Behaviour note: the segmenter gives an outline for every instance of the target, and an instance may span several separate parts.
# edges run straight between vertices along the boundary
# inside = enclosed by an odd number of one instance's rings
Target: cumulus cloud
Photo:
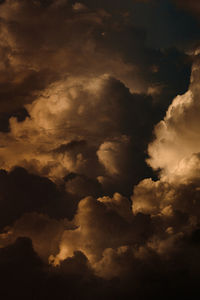
[[[34,101],[36,94],[40,94],[49,84],[69,75],[89,75],[100,76],[107,73],[123,82],[134,92],[145,92],[158,84],[170,86],[173,82],[166,74],[170,73],[171,76],[178,75],[179,79],[176,83],[175,89],[183,88],[182,82],[187,82],[186,76],[189,65],[179,52],[178,56],[186,69],[185,75],[177,66],[172,70],[176,58],[161,51],[146,47],[146,38],[144,30],[138,29],[138,25],[133,22],[131,18],[127,18],[127,14],[118,11],[117,16],[108,10],[107,2],[101,2],[99,7],[90,1],[85,3],[66,1],[14,1],[3,1],[0,14],[1,20],[1,78],[0,82],[1,90],[1,105],[2,119],[5,123],[3,128],[7,126],[5,119],[25,104]],[[134,2],[128,0],[126,4],[129,11]],[[112,8],[117,4],[109,2]],[[168,64],[163,65],[164,60],[168,60]]]
[[[97,199],[90,197],[81,200],[79,204],[77,213],[75,216],[74,223],[78,228],[74,230],[66,230],[62,237],[60,245],[60,251],[55,258],[50,257],[50,261],[55,264],[56,264],[68,257],[72,256],[74,251],[82,251],[88,258],[92,265],[100,260],[105,249],[110,248],[117,248],[124,245],[130,245],[143,242],[144,237],[150,233],[151,229],[149,216],[139,215],[133,218],[130,202],[119,194],[115,194],[113,198],[105,197]]]
[[[1,132],[0,167],[9,171],[16,165],[23,167],[36,174],[47,177],[57,183],[67,179],[66,192],[80,196],[96,195],[100,193],[101,189],[112,193],[116,191],[114,185],[118,181],[119,191],[125,191],[129,181],[134,182],[141,178],[143,171],[147,167],[144,162],[144,150],[150,137],[154,121],[154,105],[151,96],[133,94],[119,81],[107,75],[103,75],[99,77],[70,77],[52,84],[34,101],[26,106],[28,115],[24,121],[18,121],[16,117],[10,117],[10,132]],[[139,119],[138,110],[145,115],[145,119]],[[72,172],[76,176],[69,182],[68,177]],[[83,190],[81,181],[85,183],[85,192]],[[77,183],[80,182],[80,190]],[[148,123],[148,130],[145,129]]]
[[[107,141],[100,145],[98,152],[97,150],[97,155],[99,159],[99,160],[104,166],[107,172],[112,175],[119,175],[124,172],[122,171],[121,170],[126,163],[126,162],[123,157],[127,157],[129,156],[128,149],[129,139],[125,136],[124,136],[112,141]]]
[[[82,9],[73,9],[84,5],[76,2],[73,6],[67,1],[46,1],[46,5],[41,1],[3,1],[0,14],[1,20],[1,58],[2,62],[1,67],[1,111],[5,112],[9,112],[20,108],[23,104],[32,102],[34,99],[34,95],[42,90],[50,83],[61,78],[66,75],[73,74],[79,75],[84,73],[100,75],[110,70],[110,72],[120,79],[128,79],[135,69],[133,65],[126,63],[120,53],[116,53],[111,59],[109,54],[110,50],[105,48],[102,44],[101,50],[96,41],[103,39],[102,32],[104,32],[108,22],[111,17],[106,11],[102,10],[91,11],[90,9],[86,12]]]
[[[169,257],[166,259],[171,259],[174,253],[180,253],[184,256],[177,244],[195,231],[199,223],[199,146],[198,142],[199,126],[199,58],[196,57],[191,78],[191,82],[189,90],[183,95],[177,96],[169,107],[165,117],[155,128],[155,139],[149,146],[149,156],[148,163],[154,168],[159,169],[160,179],[155,181],[149,178],[142,181],[134,188],[134,192],[132,197],[133,205],[133,213],[136,214],[139,212],[151,215],[153,222],[161,225],[163,229],[154,231],[154,237],[149,239],[147,245],[155,251],[162,257]],[[188,251],[193,251],[193,245],[188,245]]]
[[[161,212],[161,213],[166,214],[172,214],[171,208],[171,204],[174,200],[174,191],[171,187],[167,182],[155,181],[155,183],[152,179],[148,178],[150,179],[145,179],[141,182],[134,188],[133,205],[133,213],[142,212],[146,214],[157,214]]]
[[[199,234],[200,203],[199,174],[200,159],[199,128],[199,75],[198,24],[192,17],[177,8],[172,1],[68,1],[64,0],[30,1],[6,0],[0,4],[0,163],[0,230],[0,278],[6,288],[3,288],[4,299],[13,298],[12,290],[6,295],[7,283],[15,287],[17,297],[22,287],[20,282],[26,282],[22,299],[62,299],[64,294],[71,299],[142,299],[172,298],[172,293],[178,299],[186,293],[186,282],[192,292],[197,290],[199,273]]]
[[[56,183],[72,173],[78,175],[71,182],[76,188],[72,188],[66,183],[66,190],[75,196],[75,189],[79,198],[99,194],[102,188],[109,194],[116,192],[115,185],[117,181],[118,192],[130,193],[132,185],[152,173],[145,163],[145,150],[151,138],[153,125],[159,121],[172,96],[184,91],[188,81],[190,66],[187,55],[176,50],[158,50],[147,47],[145,31],[139,28],[126,13],[112,13],[105,3],[101,3],[101,7],[92,7],[91,3],[64,1],[9,1],[1,3],[1,13],[2,59],[6,64],[2,65],[2,87],[0,126],[5,133],[1,133],[0,167],[10,171],[17,164],[32,172],[49,178]],[[79,192],[77,181],[85,182],[88,188]],[[127,1],[128,11],[132,4]],[[88,183],[94,182],[95,189]],[[175,81],[173,75],[180,79]],[[138,114],[143,114],[142,120]],[[162,104],[159,97],[163,98]]]
[[[192,179],[194,177],[198,178],[198,154],[200,149],[199,140],[199,81],[198,83],[199,75],[199,59],[193,66],[193,72],[191,76],[191,82],[189,90],[183,95],[177,96],[169,107],[165,117],[156,127],[155,130],[156,139],[150,144],[148,149],[150,157],[148,163],[154,168],[158,168],[162,169],[162,178],[166,176],[168,181],[179,181],[183,182]]]

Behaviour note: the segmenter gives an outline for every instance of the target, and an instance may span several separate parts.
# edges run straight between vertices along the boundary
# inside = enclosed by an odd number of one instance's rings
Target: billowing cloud
[[[51,83],[63,78],[63,76],[84,75],[100,76],[106,73],[122,81],[134,92],[146,92],[150,87],[169,85],[170,76],[166,77],[168,72],[174,77],[174,73],[170,68],[174,67],[173,56],[169,57],[167,53],[146,47],[145,29],[140,29],[127,14],[134,1],[127,1],[127,8],[123,14],[119,10],[117,15],[107,11],[107,2],[101,2],[99,7],[91,7],[94,3],[71,3],[71,1],[18,1],[8,0],[2,2],[0,11],[1,23],[1,78],[0,82],[1,90],[1,112],[6,113],[12,113],[19,109],[26,103],[32,102],[35,98],[35,94],[39,93]],[[179,82],[176,83],[177,87],[186,79],[182,72],[175,67],[175,73],[179,73]],[[169,65],[162,66],[164,59],[168,60]],[[187,62],[181,59],[184,66],[188,67]],[[112,3],[113,9],[116,3]],[[145,21],[146,16],[142,17]]]
[[[133,217],[129,200],[119,194],[115,194],[113,198],[105,197],[97,199],[97,200],[91,197],[86,198],[80,201],[77,213],[74,220],[74,224],[78,227],[74,230],[66,230],[62,237],[60,245],[60,251],[55,258],[50,257],[50,261],[56,264],[68,257],[72,256],[74,251],[81,251],[88,257],[89,261],[93,264],[99,261],[105,249],[110,248],[117,248],[124,245],[132,245],[138,243],[142,243],[145,236],[149,236],[151,229],[149,216],[140,215]]]
[[[162,177],[166,176],[168,181],[176,180],[183,182],[189,180],[193,180],[193,177],[198,178],[198,164],[200,147],[199,140],[199,105],[200,101],[199,96],[199,61],[197,58],[197,62],[194,64],[191,79],[190,89],[183,95],[177,96],[173,101],[169,108],[163,121],[162,121],[156,126],[155,131],[156,139],[150,144],[148,149],[150,157],[148,163],[154,168],[158,168],[162,169]]]
[[[184,294],[191,298],[199,286],[200,204],[200,153],[199,132],[200,122],[199,73],[199,24],[190,12],[195,6],[195,1],[179,3],[184,10],[177,5],[178,1],[134,0],[116,1],[30,0],[0,0],[0,163],[0,273],[3,299],[78,299],[167,299],[171,298],[182,299]]]
[[[61,182],[73,173],[77,177],[66,184],[66,190],[74,195],[75,191],[70,185],[75,184],[78,195],[85,196],[99,194],[101,189],[111,192],[115,192],[114,182],[119,182],[119,191],[125,191],[128,182],[137,182],[146,167],[144,161],[144,150],[151,136],[154,120],[154,109],[156,109],[151,96],[133,94],[119,81],[107,75],[97,77],[69,77],[64,80],[56,82],[48,87],[43,94],[30,104],[26,105],[28,115],[24,121],[19,122],[16,117],[10,118],[10,131],[5,133],[1,132],[0,167],[9,171],[16,165],[23,167],[36,174],[47,177],[55,182]],[[90,190],[85,190],[85,195],[76,184],[78,180],[81,184],[80,180],[84,181]],[[145,119],[139,119],[138,110],[144,114]],[[89,182],[95,182],[95,190]],[[148,123],[148,130],[145,129]]]
[[[77,228],[73,221],[69,221],[67,218],[58,220],[48,217],[48,215],[33,212],[31,213],[26,213],[15,221],[13,225],[6,228],[7,232],[2,233],[0,236],[0,246],[1,248],[13,243],[20,237],[27,237],[32,240],[33,247],[39,256],[44,262],[48,263],[49,257],[51,255],[56,255],[59,251],[59,245],[63,234],[66,229],[71,230]]]
[[[171,257],[171,251],[180,251],[176,246],[177,240],[184,239],[185,235],[190,235],[199,224],[199,201],[200,197],[199,188],[199,146],[198,142],[199,126],[199,59],[197,55],[196,60],[193,66],[193,71],[191,77],[191,82],[189,90],[183,95],[177,96],[169,107],[165,117],[155,128],[155,139],[149,146],[149,156],[148,163],[154,168],[159,170],[160,180],[154,181],[150,178],[142,181],[134,188],[134,192],[132,197],[133,205],[133,213],[136,214],[140,212],[151,215],[152,220],[157,223],[162,225],[162,230],[159,230],[155,233],[154,238],[149,240],[148,245],[157,251],[158,255]]]

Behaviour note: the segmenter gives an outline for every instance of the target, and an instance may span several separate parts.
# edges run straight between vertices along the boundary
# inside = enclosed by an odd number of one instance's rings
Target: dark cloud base
[[[129,261],[129,273],[122,278],[115,278],[109,281],[106,281],[95,276],[91,271],[88,265],[87,258],[80,252],[76,252],[73,257],[65,260],[58,269],[52,269],[43,263],[34,251],[30,240],[26,238],[20,238],[12,245],[4,248],[0,250],[0,267],[1,289],[1,297],[4,299],[66,299],[134,299],[161,299],[168,299],[170,298],[183,299],[183,297],[194,297],[198,295],[198,283],[199,273],[196,267],[192,271],[188,265],[188,256],[186,260],[187,247],[193,247],[193,252],[189,255],[195,255],[195,260],[199,262],[199,245],[200,243],[199,230],[194,232],[191,236],[181,242],[180,246],[182,250],[174,255],[169,261],[162,261],[152,252],[149,260],[142,263],[137,260],[133,262]]]
[[[59,189],[53,182],[52,183],[49,179],[28,173],[24,168],[17,167],[9,173],[3,170],[0,171],[1,200],[1,207],[0,228],[2,229],[6,226],[10,225],[19,218],[25,213],[32,212],[37,212],[49,215],[51,217],[57,218],[62,218],[67,217],[70,219],[73,217],[76,210],[77,204],[77,200],[73,199],[73,196],[69,195],[63,191],[62,185]]]

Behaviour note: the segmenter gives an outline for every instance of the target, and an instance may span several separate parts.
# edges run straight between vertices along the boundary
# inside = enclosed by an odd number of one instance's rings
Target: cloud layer
[[[200,147],[199,138],[200,116],[200,87],[199,26],[196,2],[164,1],[95,1],[85,0],[80,2],[63,0],[31,1],[7,0],[0,2],[0,217],[0,273],[3,299],[114,299],[146,299],[193,298],[198,289],[200,230]]]

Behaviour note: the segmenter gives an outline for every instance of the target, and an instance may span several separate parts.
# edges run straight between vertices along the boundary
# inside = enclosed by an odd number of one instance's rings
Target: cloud
[[[139,214],[134,217],[131,211],[131,206],[129,200],[119,194],[115,194],[113,198],[105,197],[97,199],[97,200],[91,197],[86,198],[80,201],[77,213],[74,219],[74,223],[78,228],[74,230],[66,230],[63,235],[59,246],[60,250],[56,257],[51,256],[50,261],[56,265],[61,261],[72,256],[74,251],[80,251],[84,253],[91,263],[93,268],[95,268],[95,264],[101,260],[103,254],[105,250],[111,248],[115,249],[122,246],[130,245],[143,244],[145,236],[151,236],[151,223],[149,217],[142,214]]]
[[[43,266],[41,261],[35,252],[33,251],[31,242],[29,239],[21,238],[16,241],[16,244],[0,249],[0,265],[1,267],[0,276],[2,284],[1,294],[4,299],[9,299],[20,296],[22,300],[23,299],[31,297],[31,293],[34,293],[39,290],[39,285],[43,282],[45,277],[42,271]]]
[[[1,1],[0,20],[1,25],[0,34],[0,169],[0,228],[0,277],[3,284],[3,299],[18,298],[22,289],[21,299],[60,299],[64,297],[75,299],[133,299],[182,298],[186,294],[190,299],[198,288],[199,268],[199,181],[199,64],[198,49],[194,51],[199,39],[198,25],[193,17],[179,9],[170,1],[80,1],[52,0],[42,1]],[[189,292],[185,291],[188,283]]]
[[[70,222],[66,219],[59,220],[53,219],[43,214],[41,214],[34,212],[30,213],[26,213],[16,220],[13,225],[7,228],[7,232],[2,233],[0,236],[0,246],[1,248],[14,243],[19,237],[23,237],[31,239],[33,246],[33,248],[42,260],[47,263],[50,255],[56,255],[59,250],[59,244],[63,233],[66,228],[70,229],[74,227],[73,223]]]
[[[191,13],[196,17],[198,18],[200,10],[200,6],[198,0],[194,0],[190,1],[189,2],[185,0],[181,1],[179,0],[175,0],[175,2],[177,5],[179,7],[190,13]]]
[[[129,156],[128,149],[129,139],[125,136],[120,137],[120,138],[113,141],[107,141],[100,145],[98,152],[97,150],[97,155],[99,159],[99,160],[104,166],[108,173],[112,175],[119,175],[124,172],[123,171],[123,167],[126,163],[125,159],[123,158]],[[127,168],[126,166],[125,171]]]
[[[25,213],[37,212],[39,213],[46,214],[51,217],[58,219],[67,217],[72,219],[75,212],[78,200],[74,199],[73,195],[67,193],[63,187],[58,187],[53,182],[46,178],[31,174],[24,169],[18,167],[7,173],[5,170],[1,170],[0,175],[0,183],[1,189],[0,196],[1,218],[0,227],[2,231],[5,226],[11,225]]]
[[[154,169],[158,168],[162,169],[162,177],[167,177],[167,180],[172,181],[183,181],[193,180],[193,177],[198,178],[198,155],[200,148],[199,141],[199,85],[198,81],[199,75],[199,62],[197,57],[197,61],[193,67],[193,72],[191,76],[191,83],[188,91],[183,95],[177,96],[173,101],[169,108],[163,121],[160,122],[155,128],[155,133],[156,139],[150,144],[148,149],[150,157],[148,162]]]
[[[72,194],[77,193],[78,197],[92,195],[96,196],[103,190],[110,195],[116,192],[116,182],[118,187],[117,192],[122,192],[127,195],[131,193],[131,185],[152,174],[151,170],[145,165],[146,147],[152,136],[152,128],[161,118],[172,97],[185,91],[187,87],[191,62],[186,54],[176,50],[164,50],[154,49],[146,45],[147,35],[144,29],[139,28],[127,14],[111,13],[105,3],[101,3],[101,9],[89,3],[64,1],[4,1],[1,8],[2,61],[2,93],[0,108],[1,113],[0,127],[5,133],[1,133],[0,167],[10,171],[16,164],[36,174],[47,177],[57,183],[72,173],[80,176],[70,182],[77,188],[70,188],[68,181],[65,188]],[[112,163],[112,168],[117,176],[108,170],[104,149],[112,142],[111,148],[115,148],[115,158]],[[88,191],[79,191],[76,182],[81,180],[87,183]],[[131,9],[133,2],[127,1],[127,8],[132,15]],[[127,139],[127,147],[123,145],[122,139]],[[70,148],[65,146],[74,143],[78,145]],[[119,158],[126,155],[126,161]],[[22,118],[18,116],[23,109]],[[92,181],[96,187],[89,186]]]
[[[145,179],[138,184],[134,189],[133,204],[133,212],[136,213],[141,212],[147,214],[157,214],[161,212],[163,215],[168,214],[166,215],[170,215],[172,214],[171,203],[173,203],[174,199],[174,191],[171,187],[167,182],[155,181],[155,183],[152,179],[148,178],[150,179]]]
[[[84,2],[56,1],[9,1],[2,2],[0,15],[1,19],[1,62],[0,95],[0,110],[2,114],[2,119],[9,118],[12,113],[21,109],[25,104],[33,102],[38,95],[50,84],[67,76],[100,76],[106,73],[121,81],[134,92],[145,92],[156,86],[169,85],[170,76],[165,77],[168,72],[172,75],[178,73],[180,82],[176,81],[176,88],[180,86],[182,82],[187,82],[187,76],[173,62],[178,59],[163,52],[146,46],[146,29],[139,29],[140,25],[135,18],[127,18],[127,15],[118,11],[117,16],[107,11],[108,7],[107,2],[102,2],[94,8],[92,2],[85,4],[87,9],[73,10],[78,5],[84,6]],[[127,1],[127,8],[132,17],[132,7],[135,1]],[[189,72],[190,64],[181,58],[182,63]],[[166,58],[168,62],[163,69],[163,62]],[[112,8],[117,4],[109,2]],[[179,91],[174,91],[173,97]],[[158,69],[157,75],[153,70]],[[169,100],[171,95],[165,96]],[[171,84],[175,81],[171,80]]]
[[[56,269],[52,269],[42,262],[34,251],[30,239],[21,238],[17,240],[15,244],[11,245],[0,250],[0,260],[1,270],[0,275],[2,283],[2,294],[6,300],[19,296],[23,299],[33,299],[36,294],[38,299],[44,299],[44,296],[53,299],[56,297],[61,297],[67,292],[67,296],[85,299],[103,299],[115,299],[118,297],[136,297],[154,299],[163,295],[163,288],[165,291],[165,300],[171,295],[182,298],[184,294],[194,296],[198,289],[198,280],[194,279],[199,275],[197,262],[199,257],[198,232],[196,231],[185,239],[177,238],[175,243],[178,251],[173,253],[170,259],[161,260],[157,254],[151,249],[141,249],[133,254],[132,249],[123,248],[116,251],[109,249],[104,255],[104,265],[102,261],[102,270],[112,272],[113,267],[124,269],[123,275],[120,280],[114,279],[102,279],[92,273],[86,257],[80,252],[76,252],[73,256],[64,261],[60,267]]]
[[[23,167],[36,174],[47,177],[57,183],[63,181],[71,173],[79,175],[65,185],[68,191],[74,193],[70,186],[79,180],[88,182],[88,194],[80,192],[76,183],[77,194],[85,196],[94,195],[94,189],[99,193],[102,188],[111,193],[115,192],[114,187],[115,181],[119,183],[119,191],[126,191],[127,182],[131,180],[131,185],[133,180],[138,181],[146,167],[144,160],[146,146],[151,136],[151,131],[154,121],[154,106],[151,96],[133,94],[119,81],[107,75],[97,77],[78,77],[69,77],[65,80],[59,81],[49,86],[32,104],[25,105],[29,116],[23,121],[19,122],[16,117],[10,118],[10,132],[0,133],[1,139],[0,157],[1,167],[7,170],[11,170],[16,165]],[[95,182],[95,189],[89,187],[89,182]],[[144,115],[143,119],[139,119],[138,110]],[[148,123],[148,130],[145,129]]]
[[[134,214],[141,212],[145,214],[150,214],[155,220],[161,219],[164,227],[167,232],[177,233],[186,230],[191,230],[197,225],[199,216],[199,173],[199,144],[198,142],[199,128],[199,58],[200,57],[196,56],[191,77],[191,81],[189,89],[185,94],[177,96],[167,110],[164,120],[157,124],[155,128],[155,138],[153,142],[149,144],[148,151],[150,156],[147,161],[151,167],[158,170],[160,179],[156,181],[149,178],[142,181],[134,188],[134,192],[132,197]]]
[[[136,252],[132,251],[143,262],[148,261],[149,266],[153,261],[160,273],[161,279],[157,288],[158,294],[162,285],[162,280],[167,280],[169,274],[174,274],[174,279],[170,278],[166,293],[169,293],[175,282],[177,294],[181,297],[183,291],[187,293],[183,285],[189,282],[189,290],[194,293],[196,286],[196,280],[199,270],[199,266],[195,264],[198,260],[197,256],[199,239],[198,237],[199,225],[199,146],[198,142],[199,126],[199,57],[196,56],[191,77],[191,81],[189,89],[185,94],[177,96],[167,110],[165,118],[155,128],[155,140],[150,144],[148,149],[150,157],[147,162],[159,172],[159,180],[152,180],[151,178],[145,179],[135,186],[132,198],[132,209],[134,215],[141,213],[150,215],[153,226],[153,233],[146,241],[145,246],[139,247],[140,251]],[[106,269],[106,276],[112,276],[112,266],[117,263],[118,271],[121,265],[118,261],[122,258],[119,250],[115,251],[110,250],[105,253],[105,256],[102,261],[102,266],[110,265],[111,268]],[[123,270],[118,272],[123,275]],[[102,272],[100,263],[99,270]],[[171,266],[174,266],[172,271]]]

